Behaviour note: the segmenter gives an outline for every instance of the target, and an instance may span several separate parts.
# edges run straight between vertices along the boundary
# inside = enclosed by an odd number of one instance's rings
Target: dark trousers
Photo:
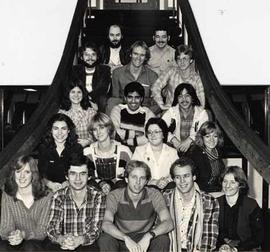
[[[123,251],[127,252],[129,251],[126,246],[124,241],[118,240],[108,234],[104,233],[103,232],[98,240],[98,244],[100,249],[100,251],[104,252],[109,251],[107,252],[118,251]],[[166,235],[162,235],[158,236],[151,240],[148,250],[149,251],[157,252],[159,251],[168,252],[169,250],[169,246],[170,242],[167,233]],[[135,241],[135,242],[139,242],[142,238],[144,234],[144,233],[141,234],[129,235],[131,239]]]

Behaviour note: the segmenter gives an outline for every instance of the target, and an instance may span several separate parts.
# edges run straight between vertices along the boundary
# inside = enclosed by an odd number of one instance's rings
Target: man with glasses
[[[66,250],[74,250],[78,251],[82,250],[87,251],[98,251],[96,241],[101,231],[101,226],[105,210],[105,197],[102,193],[91,187],[87,186],[87,183],[90,176],[87,165],[87,158],[82,155],[77,155],[75,154],[71,156],[69,165],[66,169],[66,178],[68,182],[68,186],[57,191],[53,196],[51,206],[49,222],[47,232],[49,238],[54,244],[48,244],[50,250],[59,250],[59,248]]]
[[[203,252],[215,251],[218,234],[218,228],[219,206],[218,201],[212,196],[201,191],[195,181],[196,179],[195,170],[196,168],[192,160],[186,157],[182,157],[173,163],[170,169],[170,173],[176,185],[175,189],[168,190],[163,194],[174,223],[174,230],[169,233],[170,241],[170,251],[175,252],[197,251]]]
[[[192,58],[192,47],[185,45],[181,45],[176,48],[175,55],[175,60],[178,66],[172,66],[162,73],[157,80],[152,86],[151,90],[154,99],[159,106],[161,110],[167,110],[171,107],[173,100],[174,91],[177,86],[182,83],[189,83],[193,86],[196,91],[198,97],[202,106],[205,107],[205,100],[204,89],[199,73],[195,69],[194,61]]]
[[[126,104],[121,104],[114,106],[111,112],[110,116],[113,122],[116,129],[117,135],[116,139],[122,143],[128,145],[133,150],[138,145],[144,144],[148,141],[144,133],[144,127],[149,118],[154,117],[153,112],[148,108],[142,105],[143,99],[144,101],[145,91],[142,85],[138,82],[133,81],[127,84],[124,89],[124,99]]]

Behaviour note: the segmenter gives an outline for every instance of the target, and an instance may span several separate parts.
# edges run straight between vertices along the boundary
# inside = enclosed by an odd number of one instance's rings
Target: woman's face
[[[237,195],[239,192],[239,182],[236,181],[234,175],[231,173],[229,173],[225,175],[224,178],[222,182],[222,188],[224,192],[227,197]]]
[[[31,185],[32,179],[32,173],[30,168],[29,163],[26,163],[23,168],[20,169],[15,171],[15,180],[18,186],[18,188],[25,188]]]
[[[104,125],[99,123],[95,123],[93,127],[93,134],[95,138],[98,142],[103,142],[107,140],[108,139],[110,139],[109,132],[109,128]]]
[[[72,104],[80,104],[80,102],[81,102],[83,98],[83,94],[81,89],[78,87],[74,87],[74,88],[70,90],[69,94],[69,98]]]
[[[148,139],[151,145],[158,146],[162,144],[163,144],[163,137],[164,139],[163,133],[160,127],[156,124],[151,124],[148,128],[147,133],[146,131],[148,138]]]
[[[183,71],[189,68],[190,65],[192,61],[191,60],[190,56],[186,54],[182,53],[179,53],[181,54],[177,57],[176,61],[179,68]]]
[[[209,133],[204,136],[203,137],[203,141],[204,145],[208,150],[212,150],[212,149],[216,148],[216,147],[218,143],[218,139],[219,141],[218,135],[216,131],[212,131],[214,132]]]
[[[55,121],[52,126],[52,131],[51,129],[52,136],[56,144],[61,144],[65,143],[65,142],[67,138],[69,133],[69,129],[67,123],[64,121]]]

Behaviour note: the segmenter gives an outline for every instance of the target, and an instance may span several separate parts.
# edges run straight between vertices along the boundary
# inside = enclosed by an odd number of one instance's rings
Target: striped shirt
[[[46,229],[48,221],[50,204],[52,195],[50,194],[40,199],[34,201],[33,205],[29,208],[26,207],[22,201],[11,196],[3,192],[2,196],[1,207],[1,225],[0,232],[2,239],[7,240],[9,235],[11,231],[15,231],[17,229],[25,231],[26,238],[24,239],[28,240],[32,239],[39,240],[43,240],[46,236]]]
[[[82,205],[78,208],[72,197],[69,187],[61,189],[54,194],[51,206],[49,222],[47,230],[48,237],[54,242],[56,242],[57,238],[61,235],[71,234],[75,236],[84,236],[84,245],[90,245],[94,243],[99,236],[101,229],[101,224],[104,216],[105,208],[105,198],[102,193],[97,191],[91,187],[87,187],[87,192],[86,197]]]
[[[142,197],[138,203],[137,207],[135,208],[128,194],[127,188],[120,188],[110,192],[107,197],[106,210],[111,212],[114,216],[115,224],[120,231],[126,234],[133,233],[144,233],[149,231],[155,223],[157,215],[164,209],[167,208],[163,197],[161,193],[155,189],[146,187],[143,192]]]

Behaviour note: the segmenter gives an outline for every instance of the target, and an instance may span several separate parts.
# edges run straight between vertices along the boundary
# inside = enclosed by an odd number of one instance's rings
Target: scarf
[[[191,219],[189,221],[187,233],[188,242],[187,247],[187,251],[193,252],[195,248],[196,249],[200,250],[200,247],[203,229],[203,206],[198,185],[194,182],[195,190],[195,203],[192,209]],[[170,241],[170,252],[177,252],[181,251],[181,234],[179,226],[175,224],[175,228],[169,233]],[[178,223],[178,219],[181,215],[181,209],[177,209],[176,204],[176,200],[178,200],[176,196],[176,188],[171,196],[170,207],[170,213],[172,217],[174,223]]]

